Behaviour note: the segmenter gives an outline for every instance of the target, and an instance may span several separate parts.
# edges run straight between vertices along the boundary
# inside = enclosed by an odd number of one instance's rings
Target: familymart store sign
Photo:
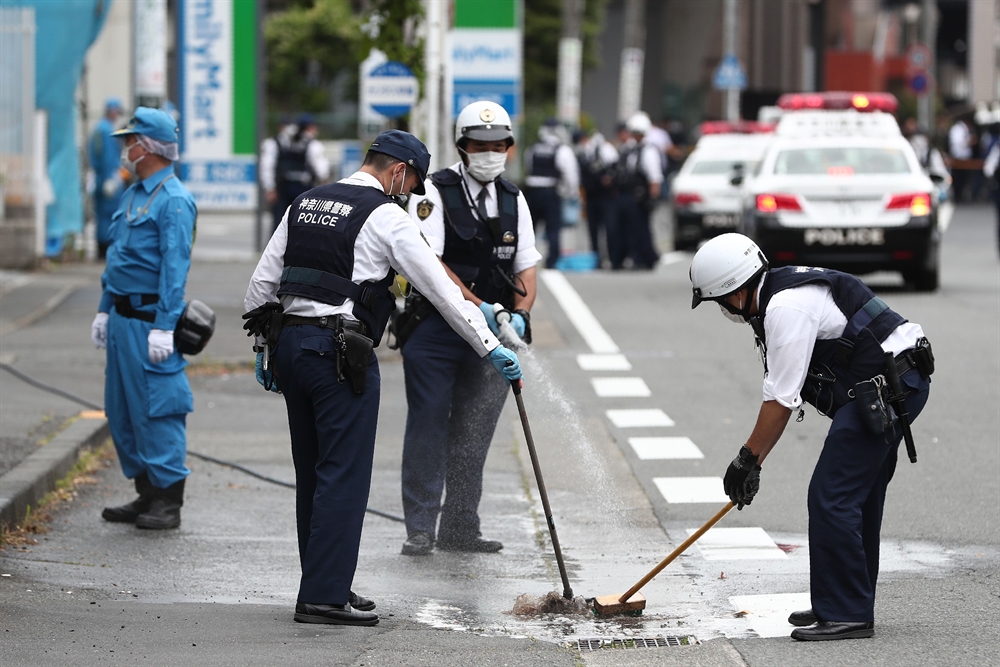
[[[454,0],[454,27],[450,35],[450,56],[448,60],[451,106],[453,119],[468,104],[476,101],[489,100],[502,105],[513,118],[522,114],[522,4],[520,0]]]

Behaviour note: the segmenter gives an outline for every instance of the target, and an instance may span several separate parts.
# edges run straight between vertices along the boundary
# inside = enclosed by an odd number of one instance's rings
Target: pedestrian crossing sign
[[[713,73],[712,82],[713,87],[718,90],[727,90],[734,89],[743,90],[747,88],[747,76],[738,59],[734,54],[731,53],[724,56]]]

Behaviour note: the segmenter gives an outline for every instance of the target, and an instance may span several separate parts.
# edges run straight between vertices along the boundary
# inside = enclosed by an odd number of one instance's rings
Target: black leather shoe
[[[137,476],[134,480],[135,487],[139,497],[133,501],[122,506],[104,508],[102,515],[103,519],[110,522],[134,523],[139,516],[148,510],[153,494],[153,487],[145,472]]]
[[[833,622],[819,621],[813,626],[802,628],[797,628],[791,632],[791,638],[802,641],[820,641],[874,637],[874,622]]]
[[[792,612],[788,618],[788,622],[792,625],[802,627],[811,625],[817,622],[817,619],[812,609]]]
[[[503,549],[503,545],[500,541],[492,540],[486,540],[478,536],[470,539],[450,541],[440,540],[437,543],[437,547],[444,551],[457,551],[477,553],[496,553]]]
[[[349,603],[351,607],[360,611],[370,611],[374,610],[376,606],[375,602],[362,596],[358,595],[351,590],[349,598]]]
[[[365,626],[373,626],[378,624],[379,618],[376,613],[369,611],[364,611],[353,608],[350,604],[342,605],[323,605],[303,603],[296,603],[294,618],[295,622],[306,623]]]
[[[428,533],[420,532],[416,532],[405,541],[402,547],[401,554],[411,556],[423,556],[428,555],[433,551],[434,545],[434,541]]]
[[[148,510],[136,518],[135,522],[136,528],[159,530],[179,528],[180,522],[180,509],[183,504],[183,496],[185,481],[183,479],[166,488],[153,487],[153,496]]]

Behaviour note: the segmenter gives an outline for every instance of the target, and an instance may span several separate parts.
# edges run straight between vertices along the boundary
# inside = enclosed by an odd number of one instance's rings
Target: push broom
[[[680,545],[625,593],[620,595],[608,595],[594,598],[594,612],[598,615],[608,615],[622,613],[639,613],[646,607],[646,598],[639,590],[702,536],[706,532],[720,520],[734,507],[733,503],[729,502],[707,522]]]

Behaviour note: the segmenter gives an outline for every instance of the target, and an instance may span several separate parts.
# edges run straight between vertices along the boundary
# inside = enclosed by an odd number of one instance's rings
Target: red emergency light
[[[803,211],[797,197],[791,194],[759,194],[756,199],[757,210],[766,213],[773,213],[777,211]]]
[[[700,126],[700,133],[703,137],[705,135],[724,134],[761,134],[770,133],[774,131],[776,124],[742,120],[740,121],[709,121],[703,122]]]
[[[890,93],[880,92],[855,92],[834,91],[819,93],[790,93],[782,95],[778,100],[777,107],[786,110],[839,110],[854,109],[863,112],[879,111],[889,113],[893,113],[897,110],[899,105],[896,97]]]
[[[695,203],[701,203],[702,199],[699,194],[690,192],[677,192],[674,196],[675,205],[679,207],[685,207]]]

